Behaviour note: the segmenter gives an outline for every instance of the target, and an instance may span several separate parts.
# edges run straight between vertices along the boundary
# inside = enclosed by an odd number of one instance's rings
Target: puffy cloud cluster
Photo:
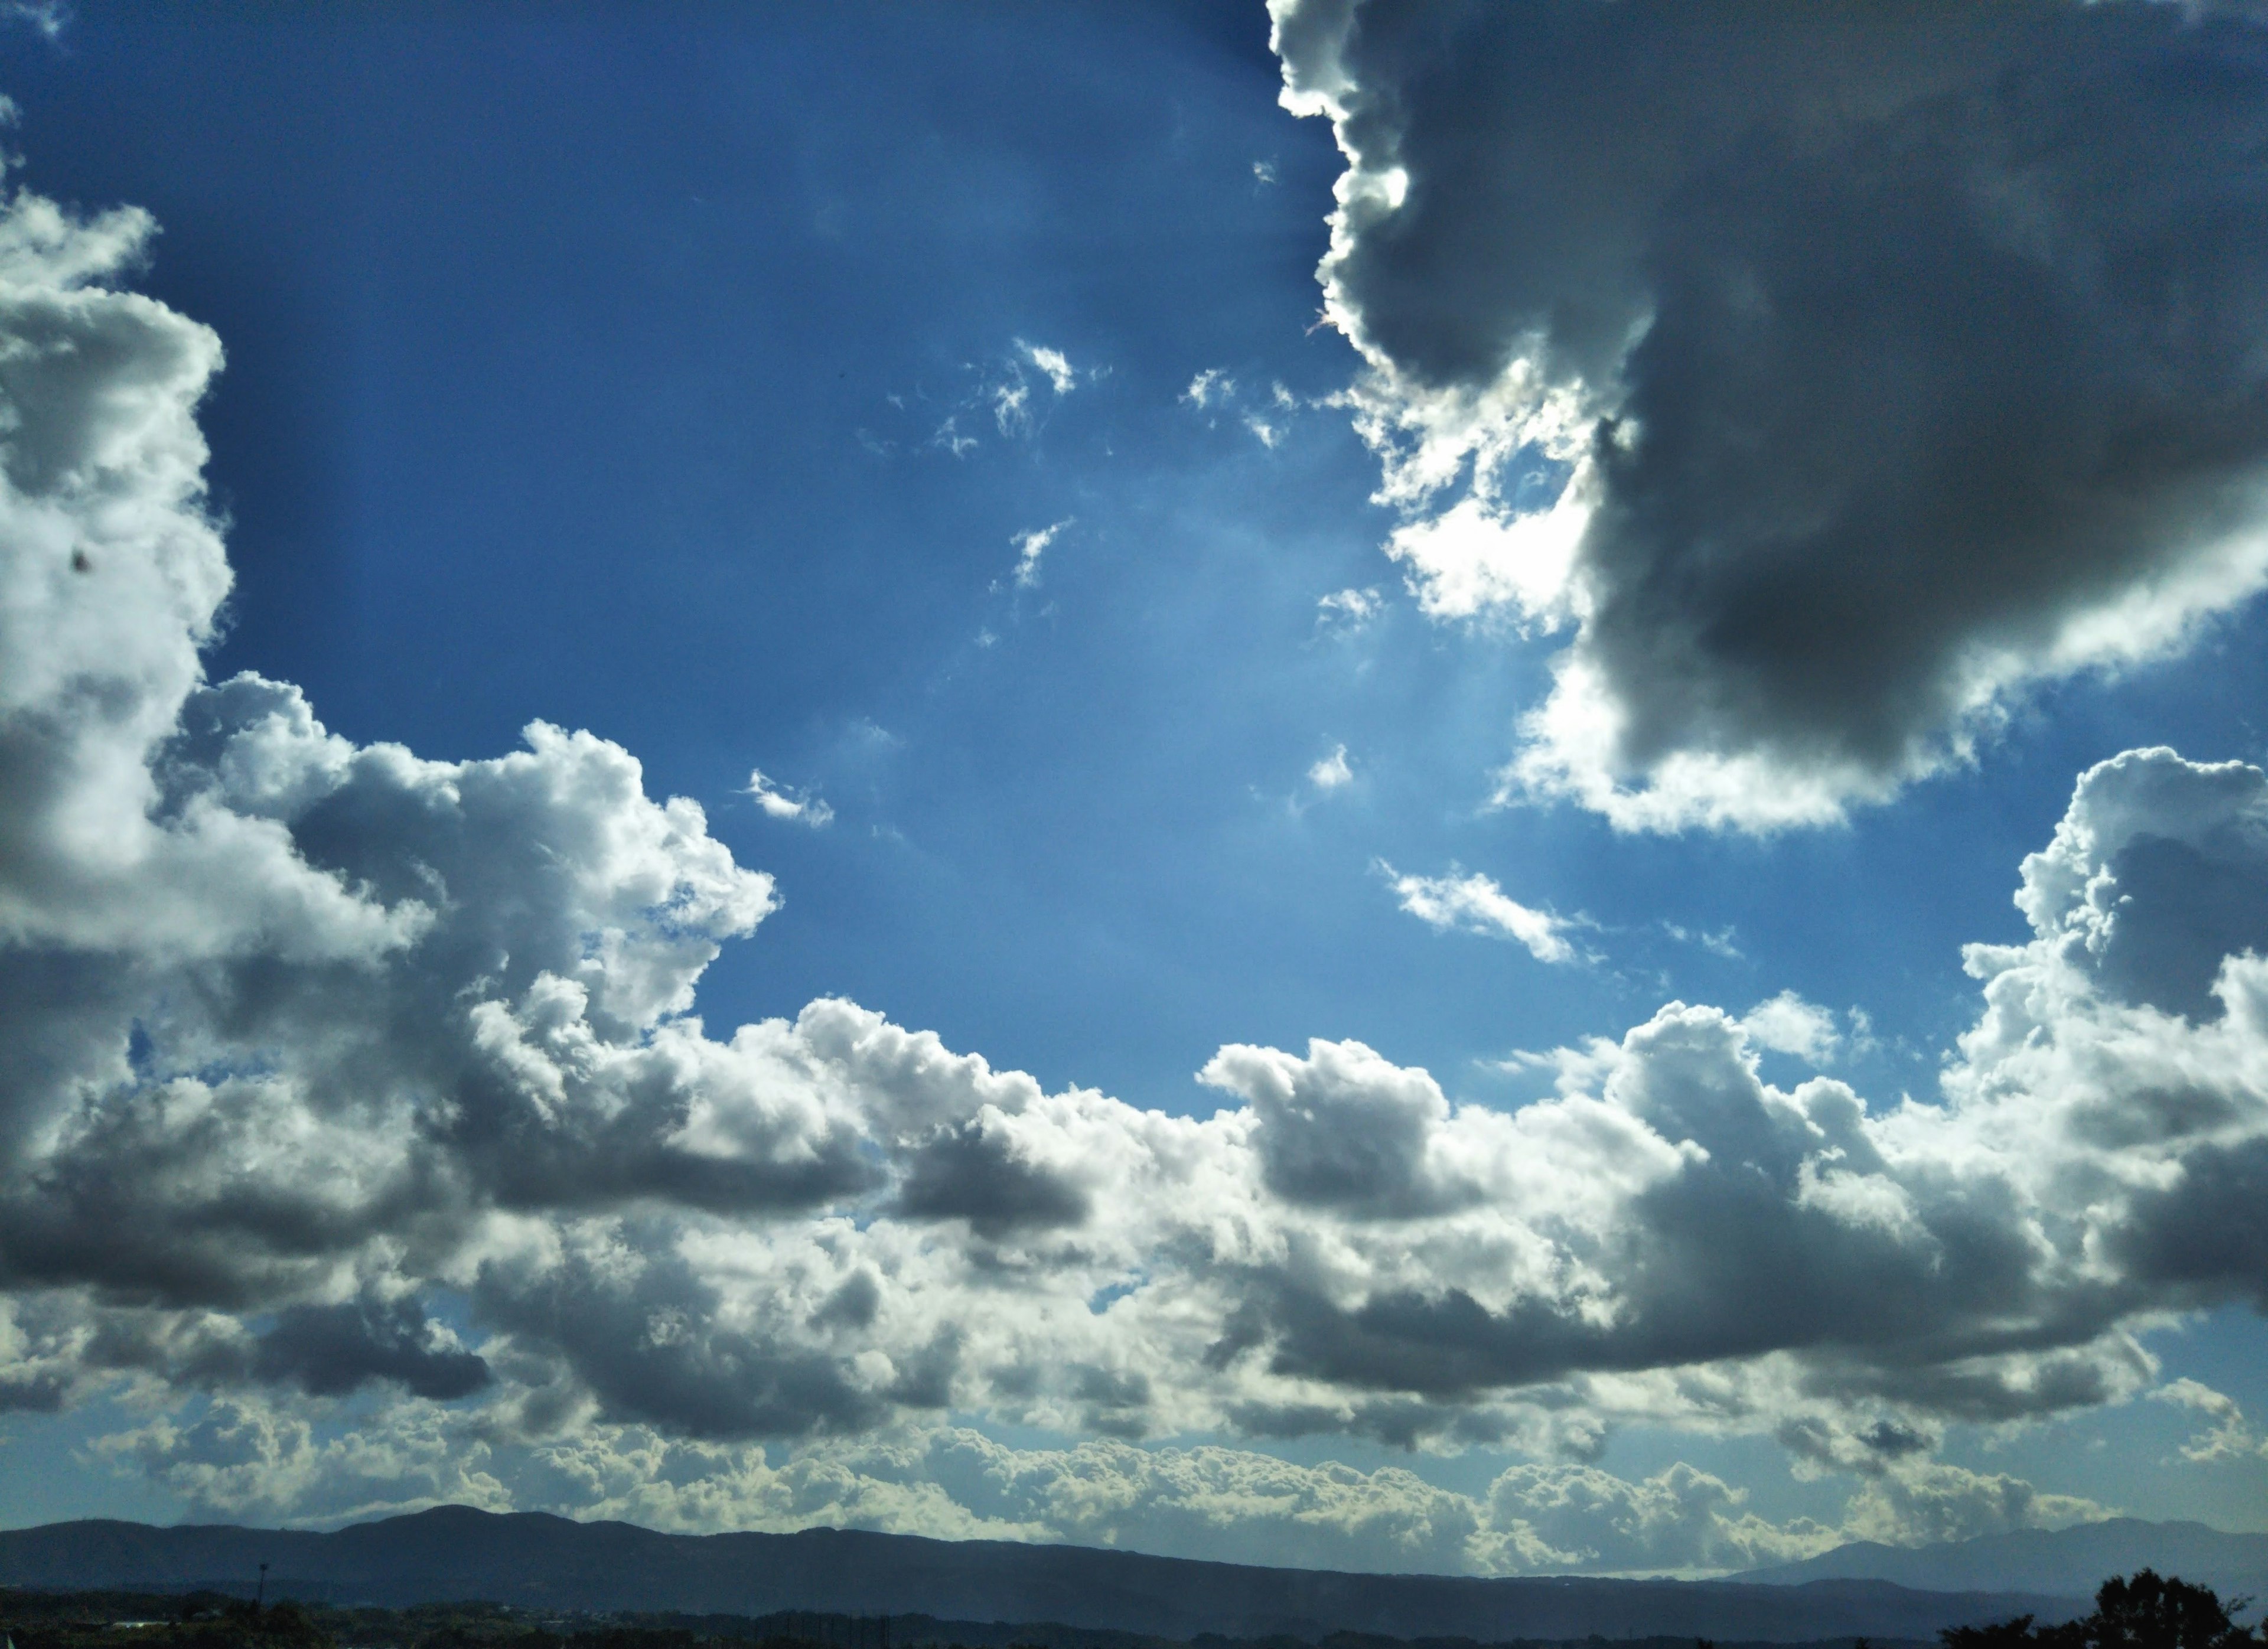
[[[2268,276],[2268,170],[2257,142],[2262,26],[2251,7],[2035,0],[1947,13],[1933,5],[1695,6],[1666,0],[1401,7],[1352,0],[1270,0],[1289,109],[1330,119],[1346,158],[1322,274],[1328,313],[1368,363],[1350,399],[1388,470],[1381,497],[1409,512],[1388,546],[1430,613],[1573,632],[1506,777],[1506,793],[1565,793],[1628,828],[1772,828],[1822,821],[1965,756],[2030,682],[2164,653],[2268,576],[2261,497],[2268,447],[2268,323],[2254,297]]]
[[[686,1532],[853,1526],[941,1538],[1062,1541],[1211,1559],[1381,1572],[1512,1573],[1574,1570],[1653,1573],[1723,1572],[1807,1557],[1846,1538],[1923,1539],[2103,1516],[2095,1503],[2037,1496],[2021,1482],[1943,1467],[1868,1484],[1838,1526],[1801,1518],[1775,1525],[1748,1508],[1746,1491],[1685,1464],[1633,1483],[1585,1464],[1514,1465],[1476,1496],[1442,1488],[1404,1469],[1296,1464],[1263,1453],[1217,1446],[1146,1448],[1104,1439],[1061,1448],[1014,1448],[966,1427],[910,1427],[806,1447],[775,1465],[760,1447],[667,1437],[648,1427],[595,1424],[543,1445],[511,1444],[464,1412],[406,1403],[325,1432],[272,1401],[242,1395],[215,1402],[193,1417],[163,1417],[101,1441],[99,1450],[120,1468],[149,1473],[210,1519],[330,1522],[453,1503],[497,1509],[550,1509]]]
[[[199,665],[229,574],[202,494],[195,409],[220,356],[208,330],[109,282],[149,231],[131,212],[81,221],[19,193],[0,217],[0,1405],[54,1410],[104,1391],[149,1410],[105,1447],[210,1511],[332,1519],[437,1498],[600,1509],[694,1527],[837,1520],[1219,1550],[1230,1526],[1253,1555],[1396,1566],[1719,1566],[1809,1549],[1822,1529],[1759,1522],[1728,1485],[1687,1468],[1629,1484],[1595,1466],[1610,1428],[1630,1422],[1781,1437],[1798,1460],[1858,1476],[1867,1527],[1944,1529],[2089,1513],[1929,1459],[1947,1423],[2013,1420],[2125,1397],[2154,1377],[2134,1326],[2168,1310],[2268,1296],[2268,981],[2257,906],[2224,894],[2268,874],[2268,777],[2146,750],[2090,771],[2053,842],[2022,869],[2031,943],[1971,953],[1985,1005],[1937,1104],[1874,1109],[1841,1081],[1764,1082],[1756,1049],[1822,1050],[1821,1025],[1791,997],[1748,1016],[1675,1003],[1624,1035],[1556,1054],[1557,1092],[1514,1110],[1454,1101],[1432,1076],[1353,1042],[1225,1049],[1202,1071],[1220,1108],[1179,1116],[1039,1083],[839,999],[714,1037],[692,1011],[700,974],[775,906],[771,880],[735,863],[690,800],[654,801],[618,746],[538,724],[513,755],[449,763],[328,733],[296,688],[249,675],[210,683]],[[1201,1434],[1502,1447],[1528,1457],[1482,1500],[1449,1495],[1411,1476],[1133,1444]],[[1064,1451],[1009,1451],[951,1423],[970,1417],[1088,1440]]]
[[[1807,1001],[1790,990],[1754,1006],[1741,1022],[1751,1042],[1767,1049],[1799,1057],[1821,1069],[1833,1063],[1844,1042],[1831,1012]]]

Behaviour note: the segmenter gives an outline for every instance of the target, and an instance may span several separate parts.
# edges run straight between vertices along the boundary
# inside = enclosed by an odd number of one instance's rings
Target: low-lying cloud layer
[[[2268,875],[2268,777],[2139,750],[2085,774],[2057,836],[2021,872],[2030,942],[1970,953],[1984,1002],[1938,1103],[1874,1108],[1838,1079],[1764,1082],[1756,1049],[1830,1047],[1793,997],[1749,1016],[1675,1002],[1624,1035],[1557,1053],[1556,1093],[1512,1111],[1453,1100],[1430,1075],[1354,1042],[1222,1049],[1201,1072],[1219,1108],[1176,1116],[1034,1081],[842,999],[715,1036],[692,1011],[702,971],[775,908],[770,879],[737,865],[692,801],[648,798],[637,760],[608,741],[537,724],[513,755],[449,763],[328,733],[296,688],[250,675],[209,683],[199,663],[230,575],[202,492],[195,408],[221,357],[208,329],[109,283],[151,227],[133,212],[79,221],[20,193],[0,217],[0,1404],[50,1410],[107,1393],[148,1415],[102,1447],[209,1511],[324,1519],[436,1498],[553,1505],[696,1527],[828,1520],[1198,1549],[1388,1567],[1722,1566],[1811,1548],[1837,1531],[1756,1520],[1727,1484],[1686,1467],[1632,1484],[1591,1464],[1619,1424],[1777,1436],[1805,1468],[1853,1476],[1844,1530],[1955,1532],[2100,1510],[1932,1461],[1942,1429],[2118,1402],[2154,1382],[2136,1324],[2235,1299],[2268,1305],[2268,909],[2228,893]],[[1528,1457],[1479,1501],[1397,1473],[1294,1467],[1248,1450],[1145,1451],[1138,1440],[1205,1435],[1498,1445]],[[1068,1451],[1009,1451],[958,1426],[973,1419],[1086,1439]]]
[[[647,1427],[590,1424],[553,1442],[513,1447],[465,1412],[404,1403],[327,1438],[274,1399],[232,1397],[215,1402],[188,1424],[165,1418],[102,1440],[100,1452],[121,1468],[146,1471],[213,1517],[325,1521],[446,1502],[502,1510],[549,1508],[688,1532],[857,1526],[943,1538],[1067,1541],[1178,1556],[1381,1572],[1514,1573],[1575,1569],[1652,1572],[1736,1570],[1808,1556],[1846,1538],[1923,1539],[2102,1517],[2094,1502],[2040,1494],[2021,1480],[1938,1466],[1867,1482],[1835,1527],[1800,1518],[1776,1525],[1749,1509],[1745,1491],[1683,1463],[1635,1483],[1573,1462],[1511,1467],[1477,1496],[1440,1488],[1407,1469],[1299,1465],[1255,1451],[1219,1447],[1146,1448],[1104,1439],[1063,1448],[1013,1448],[965,1427],[907,1427],[850,1441],[811,1444],[774,1466],[758,1446],[669,1439]]]
[[[1506,777],[1506,794],[1565,794],[1628,828],[1774,828],[1822,821],[1964,757],[2031,682],[2165,653],[2268,578],[2262,489],[2268,467],[2268,167],[2259,143],[2263,27],[2251,8],[2033,0],[1958,11],[1912,4],[1699,7],[1663,0],[1400,7],[1344,0],[1270,0],[1290,109],[1330,118],[1347,159],[1322,275],[1328,313],[1369,364],[1351,398],[1407,519],[1388,546],[1432,615],[1574,631]]]

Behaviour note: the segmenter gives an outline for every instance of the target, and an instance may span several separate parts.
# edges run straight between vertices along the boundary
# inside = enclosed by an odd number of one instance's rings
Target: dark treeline
[[[2144,1569],[2132,1576],[2110,1579],[2098,1590],[2093,1614],[2058,1625],[2036,1626],[2029,1615],[1994,1625],[1952,1628],[1939,1634],[1944,1649],[2235,1649],[2268,1645],[2268,1616],[2255,1632],[2234,1623],[2230,1610],[2245,1607],[2251,1600],[2233,1599],[2225,1604],[2210,1586],[2196,1586]]]
[[[1186,1643],[1136,1633],[1038,1623],[945,1622],[921,1616],[863,1616],[799,1611],[759,1616],[656,1613],[595,1616],[479,1603],[436,1603],[399,1609],[282,1601],[267,1606],[222,1593],[39,1592],[0,1588],[0,1649],[694,1649],[725,1644],[755,1649],[1599,1649],[1605,1638],[1481,1643],[1465,1638],[1403,1639],[1367,1633],[1336,1631],[1313,1642],[1288,1636],[1239,1639],[1205,1633]],[[2212,1589],[2145,1571],[2102,1585],[2093,1614],[2065,1624],[2040,1626],[2029,1615],[1993,1625],[1954,1628],[1940,1633],[1938,1649],[2268,1649],[2268,1620],[2255,1632],[2230,1618],[2248,1600],[2221,1601]],[[1918,1642],[1836,1638],[1803,1645],[1712,1643],[1684,1638],[1614,1639],[1617,1649],[1930,1649]]]
[[[1187,1640],[1050,1623],[973,1623],[920,1616],[867,1616],[798,1611],[757,1616],[664,1612],[603,1615],[544,1611],[482,1602],[435,1603],[399,1609],[286,1601],[266,1606],[217,1590],[161,1594],[116,1591],[42,1592],[0,1588],[0,1631],[16,1649],[702,1649],[705,1645],[733,1645],[734,1649],[1601,1649],[1606,1639],[1516,1639],[1489,1643],[1464,1638],[1405,1638],[1343,1631],[1313,1639],[1288,1635],[1237,1638],[1206,1632]],[[1829,1638],[1802,1644],[1697,1641],[1689,1638],[1649,1637],[1614,1639],[1615,1649],[1938,1649],[1923,1640]]]

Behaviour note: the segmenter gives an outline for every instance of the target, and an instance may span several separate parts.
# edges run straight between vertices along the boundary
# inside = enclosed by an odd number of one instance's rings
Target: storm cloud
[[[2262,493],[2268,445],[2268,152],[2262,149],[2266,34],[2252,9],[2034,0],[1983,8],[1837,4],[1792,9],[1641,3],[1373,6],[1358,0],[1272,0],[1288,108],[1331,119],[1346,160],[1322,276],[1328,313],[1368,363],[1351,398],[1406,519],[1388,546],[1435,616],[1570,631],[1548,699],[1527,716],[1504,793],[1568,795],[1626,828],[1772,828],[1826,821],[1969,755],[2034,682],[2168,653],[2268,576]]]

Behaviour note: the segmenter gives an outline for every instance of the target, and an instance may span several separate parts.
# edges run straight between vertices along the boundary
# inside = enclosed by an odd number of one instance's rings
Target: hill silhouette
[[[2104,1577],[2146,1568],[2213,1588],[2223,1597],[2268,1598],[2268,1534],[2229,1534],[2194,1521],[2152,1522],[2120,1517],[2058,1530],[2021,1530],[1910,1549],[1854,1542],[1805,1561],[1750,1572],[1739,1579],[1775,1583],[1800,1583],[1829,1579],[1879,1579],[1911,1587],[1952,1591],[2002,1587],[2052,1594],[2090,1594]]]
[[[826,1528],[788,1534],[669,1535],[626,1524],[446,1507],[322,1533],[86,1520],[0,1533],[0,1584],[47,1588],[245,1586],[266,1562],[269,1595],[390,1605],[475,1598],[536,1609],[757,1614],[800,1609],[990,1622],[1052,1622],[1169,1638],[1294,1636],[1312,1642],[1334,1631],[1483,1640],[1670,1637],[1789,1643],[1833,1638],[1929,1638],[1942,1628],[2030,1613],[2047,1622],[2084,1614],[2082,1597],[1918,1590],[1876,1579],[1826,1579],[1795,1584],[1564,1578],[1509,1579],[1350,1573],[1241,1565],[1068,1546],[964,1542]]]

